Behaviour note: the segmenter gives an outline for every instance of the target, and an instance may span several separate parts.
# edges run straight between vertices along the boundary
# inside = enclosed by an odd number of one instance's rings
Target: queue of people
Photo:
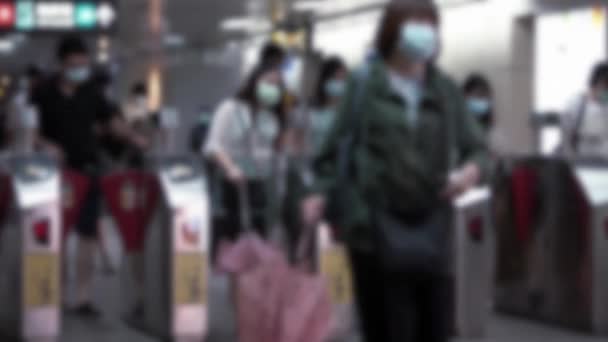
[[[437,7],[425,2],[391,2],[385,9],[374,44],[374,55],[352,72],[340,57],[329,57],[322,61],[311,98],[299,98],[286,87],[282,69],[288,53],[272,43],[263,48],[257,65],[236,92],[226,97],[212,114],[202,112],[189,147],[193,152],[200,153],[219,176],[217,203],[225,211],[213,230],[218,239],[236,239],[249,228],[266,238],[274,227],[284,228],[292,241],[289,248],[294,249],[293,237],[325,220],[347,247],[352,265],[355,296],[365,342],[415,341],[446,342],[451,331],[451,254],[450,207],[453,200],[488,179],[492,162],[500,154],[493,139],[496,122],[494,96],[490,82],[481,74],[470,75],[461,88],[436,62],[441,51],[440,19]],[[150,148],[148,93],[144,83],[135,83],[124,106],[117,103],[111,92],[111,75],[93,74],[88,47],[79,37],[66,37],[57,48],[58,73],[43,78],[38,70],[29,69],[22,88],[40,112],[40,131],[35,147],[55,157],[63,165],[88,175],[94,181],[76,225],[78,237],[77,288],[73,312],[86,317],[100,316],[91,296],[94,252],[98,247],[108,268],[112,269],[103,244],[99,176],[110,167],[121,164],[127,167],[141,167],[144,152]],[[608,65],[600,64],[592,74],[589,91],[572,105],[564,123],[567,151],[593,154],[606,153],[604,116],[608,97]],[[134,314],[141,313],[141,301],[134,308]]]

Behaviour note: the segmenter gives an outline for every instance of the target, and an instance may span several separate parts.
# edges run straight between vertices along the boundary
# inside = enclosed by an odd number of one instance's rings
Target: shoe
[[[80,305],[73,309],[73,313],[78,316],[80,316],[84,318],[90,318],[95,319],[100,317],[101,315],[100,311],[94,307],[91,303],[85,303]]]

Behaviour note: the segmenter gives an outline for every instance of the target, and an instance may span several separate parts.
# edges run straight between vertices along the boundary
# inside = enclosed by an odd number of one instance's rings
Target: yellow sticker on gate
[[[341,247],[334,247],[327,250],[322,253],[320,263],[321,269],[321,273],[328,279],[330,295],[331,299],[334,304],[348,304],[352,303],[353,295],[353,291],[351,267],[345,248]]]
[[[27,308],[59,306],[59,259],[57,255],[51,254],[31,254],[25,256],[23,267],[24,301]]]
[[[208,270],[207,261],[207,256],[203,253],[180,253],[175,256],[174,263],[174,288],[175,304],[180,305],[203,305],[207,303],[207,274]]]

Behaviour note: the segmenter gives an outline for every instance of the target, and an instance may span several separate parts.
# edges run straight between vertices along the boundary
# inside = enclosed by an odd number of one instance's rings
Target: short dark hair
[[[59,61],[65,61],[69,56],[76,55],[88,55],[89,51],[88,47],[86,43],[80,36],[74,35],[70,35],[62,38],[59,42],[57,48],[57,57]]]
[[[398,43],[401,30],[401,26],[403,22],[411,18],[428,18],[438,24],[440,19],[438,8],[434,5],[432,1],[416,0],[401,0],[399,1],[393,1],[386,6],[382,19],[380,23],[376,38],[375,48],[380,57],[385,60],[389,59],[395,51]]]
[[[590,87],[594,87],[601,83],[608,85],[608,63],[604,62],[602,62],[595,66],[592,72],[592,74],[590,80]]]
[[[315,105],[321,107],[327,104],[329,99],[325,91],[325,85],[327,81],[334,77],[336,73],[342,70],[347,70],[346,65],[342,59],[338,57],[330,57],[325,60],[321,66],[320,71],[315,90],[315,97],[314,101]]]
[[[478,73],[473,73],[466,79],[463,85],[463,92],[468,95],[476,90],[481,90],[486,92],[491,95],[492,93],[492,88],[487,78]]]
[[[131,94],[134,95],[147,95],[147,87],[145,83],[141,81],[134,83],[132,87],[131,88]]]
[[[276,65],[280,65],[285,58],[286,57],[286,53],[284,49],[278,45],[271,42],[265,44],[260,53],[260,65],[266,65],[268,64],[278,66]]]

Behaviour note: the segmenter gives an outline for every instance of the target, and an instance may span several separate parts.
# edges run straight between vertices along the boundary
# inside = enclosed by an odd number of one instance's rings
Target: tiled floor
[[[125,297],[120,287],[121,281],[119,276],[104,276],[99,274],[96,280],[95,299],[104,312],[103,319],[96,322],[85,322],[66,315],[64,322],[64,333],[61,342],[151,342],[155,340],[127,328],[120,318],[121,314],[124,310]],[[493,317],[490,324],[488,338],[481,340],[475,340],[481,342],[592,342],[607,341],[607,338],[596,338],[580,335],[552,327],[514,319],[501,317]],[[211,329],[208,342],[235,342],[233,316],[231,306],[227,298],[227,279],[215,276],[210,287],[211,313]],[[107,236],[114,261],[118,264],[121,258],[118,237],[109,229]],[[68,248],[68,254],[73,253],[73,243],[69,243]],[[473,342],[470,340],[458,339],[454,342]],[[357,337],[346,339],[350,342],[358,341]]]

